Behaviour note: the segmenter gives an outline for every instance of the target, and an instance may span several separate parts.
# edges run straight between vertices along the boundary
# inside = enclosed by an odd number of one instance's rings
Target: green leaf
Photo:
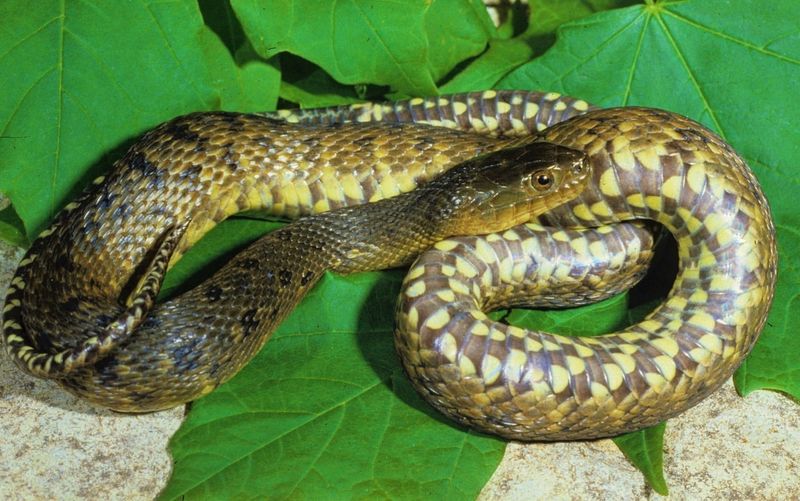
[[[533,54],[533,49],[523,40],[518,38],[508,40],[496,39],[490,40],[489,49],[474,60],[462,71],[441,87],[441,93],[452,93],[483,90],[493,88],[498,81],[509,72],[530,59]]]
[[[555,40],[555,33],[558,27],[568,22],[583,18],[597,12],[640,3],[636,0],[532,0],[529,2],[530,12],[528,28],[523,35],[539,53],[552,45]]]
[[[649,485],[659,494],[664,496],[668,495],[668,489],[663,474],[663,435],[667,424],[663,422],[655,426],[614,438],[615,443],[625,455],[644,475]]]
[[[403,273],[361,273],[350,277],[327,276],[280,327],[266,349],[236,377],[197,403],[170,445],[176,462],[171,482],[162,495],[162,499],[255,497],[320,499],[342,498],[443,499],[474,499],[502,457],[504,442],[464,431],[441,418],[418,397],[398,363],[392,339],[393,310]]]
[[[235,56],[241,48],[250,45],[249,41],[245,35],[242,27],[231,7],[229,2],[214,0],[198,0],[198,5],[202,15],[204,22],[220,39],[231,54]]]
[[[800,340],[791,328],[800,285],[797,256],[799,219],[796,214],[796,196],[800,183],[795,166],[799,151],[796,131],[800,129],[800,89],[785,83],[800,80],[800,30],[794,21],[800,17],[800,5],[796,2],[771,2],[768,10],[757,0],[731,2],[695,0],[682,2],[661,2],[601,13],[561,27],[559,41],[544,55],[508,75],[499,85],[505,88],[542,88],[580,96],[602,105],[642,105],[666,108],[694,118],[716,130],[746,158],[760,180],[774,212],[781,260],[775,301],[762,336],[734,379],[742,394],[762,388],[777,389],[800,399]]]
[[[11,206],[8,205],[0,210],[0,238],[14,245],[21,247],[26,247],[29,243],[24,233],[24,224]],[[0,200],[0,207],[4,202]]]
[[[477,7],[478,2],[463,0],[439,0],[435,2],[416,0],[400,4],[390,0],[323,2],[312,0],[233,0],[232,5],[256,51],[264,57],[269,58],[282,52],[290,52],[318,65],[338,81],[345,84],[363,84],[390,85],[398,92],[411,95],[432,95],[437,93],[436,81],[447,73],[459,62],[482,51],[493,31],[488,29],[487,14]]]
[[[334,80],[322,70],[318,68],[309,74],[294,81],[285,80],[281,83],[280,94],[281,98],[303,108],[312,108],[355,103],[361,101],[354,87],[340,84]]]
[[[152,1],[110,2],[95,5],[83,2],[46,0],[32,3],[19,0],[0,2],[0,16],[4,21],[0,36],[0,102],[0,190],[10,198],[25,227],[27,236],[35,235],[61,205],[74,196],[95,175],[106,170],[135,136],[169,117],[200,109],[269,109],[275,105],[279,73],[264,63],[252,63],[239,70],[221,42],[203,23],[196,3],[189,0],[169,2]]]
[[[512,309],[505,318],[508,323],[520,327],[573,336],[595,336],[615,331],[628,325],[627,319],[628,305],[628,294],[624,293],[591,305],[563,310],[540,310]]]

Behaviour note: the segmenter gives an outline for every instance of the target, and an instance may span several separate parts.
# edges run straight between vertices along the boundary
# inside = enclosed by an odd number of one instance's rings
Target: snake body
[[[584,102],[552,94],[492,91],[380,105],[358,105],[315,112],[283,112],[267,116],[222,113],[194,114],[171,121],[146,134],[111,171],[62,212],[26,253],[8,291],[3,320],[5,349],[24,371],[57,379],[67,389],[99,405],[127,411],[155,410],[200,397],[231,376],[263,345],[273,328],[327,268],[341,273],[400,265],[443,236],[499,231],[479,240],[445,240],[411,268],[398,308],[398,350],[415,385],[434,406],[463,423],[507,437],[531,439],[583,438],[609,435],[642,427],[681,412],[721,384],[746,355],[764,324],[775,284],[775,235],[767,203],[748,167],[724,142],[695,122],[663,111],[639,109],[593,110]],[[643,322],[606,338],[576,340],[489,323],[480,309],[507,304],[562,305],[599,299],[635,283],[648,259],[652,237],[637,224],[603,225],[642,218],[663,223],[679,240],[681,269],[668,300]],[[153,302],[164,273],[207,229],[234,212],[267,207],[275,215],[298,216],[338,209],[319,216],[306,217],[260,240],[196,289],[161,305]],[[430,180],[458,163],[513,165],[530,153],[536,142],[536,158],[547,158],[560,186],[540,203],[510,209],[505,194],[476,228],[475,213],[465,209],[454,223],[452,206],[471,207],[445,194],[453,185]],[[561,264],[523,286],[510,283],[534,267],[531,255],[551,241],[565,243]],[[538,222],[576,230],[532,226],[503,230],[552,207]],[[576,169],[576,150],[586,157],[592,169]],[[543,153],[541,144],[562,145],[557,153]],[[493,184],[519,183],[500,176]],[[391,197],[397,200],[350,207]],[[348,126],[342,121],[379,122]]]

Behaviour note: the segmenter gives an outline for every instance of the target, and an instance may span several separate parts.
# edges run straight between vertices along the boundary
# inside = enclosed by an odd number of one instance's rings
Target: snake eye
[[[533,186],[536,190],[540,191],[544,191],[548,189],[552,186],[553,182],[553,178],[550,173],[544,171],[540,171],[533,174]]]

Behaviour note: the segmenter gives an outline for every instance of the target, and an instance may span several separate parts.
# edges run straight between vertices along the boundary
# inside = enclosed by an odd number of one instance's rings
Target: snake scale
[[[3,313],[4,346],[20,368],[37,376],[57,379],[67,390],[98,405],[133,412],[166,408],[203,396],[233,375],[267,340],[272,331],[326,270],[344,273],[409,264],[420,253],[407,275],[397,306],[396,345],[406,371],[425,400],[460,423],[509,438],[543,440],[594,438],[635,430],[683,412],[718,387],[740,365],[763,327],[773,294],[776,270],[774,229],[767,202],[746,163],[716,135],[689,119],[665,111],[641,108],[594,109],[585,102],[551,93],[490,91],[433,98],[256,115],[216,112],[180,116],[145,134],[113,168],[64,209],[30,247],[10,284]],[[508,305],[560,307],[596,301],[635,284],[652,256],[653,236],[639,219],[661,222],[678,241],[679,272],[668,298],[643,321],[614,334],[593,338],[575,338],[525,330],[488,320],[485,311]],[[197,287],[170,301],[154,302],[166,270],[213,225],[232,214],[249,208],[301,219],[258,240]]]

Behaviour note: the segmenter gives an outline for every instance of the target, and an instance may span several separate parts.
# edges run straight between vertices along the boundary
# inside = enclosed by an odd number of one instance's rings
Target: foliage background
[[[24,246],[70,198],[114,161],[141,132],[172,116],[201,109],[268,110],[285,103],[309,107],[361,100],[498,88],[557,90],[606,106],[635,104],[667,108],[698,119],[725,137],[748,160],[764,186],[775,214],[781,257],[777,298],[761,341],[734,378],[741,393],[769,387],[798,397],[800,340],[789,335],[800,282],[795,254],[800,234],[793,194],[798,186],[798,81],[800,8],[796,2],[697,0],[636,3],[628,1],[532,1],[530,18],[517,11],[503,26],[494,29],[480,2],[464,0],[316,2],[312,0],[171,1],[89,2],[47,0],[33,4],[10,0],[0,5],[0,123],[0,189],[14,204],[0,212],[0,237]],[[234,380],[195,406],[171,445],[177,466],[163,497],[270,494],[279,497],[381,496],[386,497],[474,497],[499,462],[504,443],[452,427],[416,397],[397,364],[391,343],[391,314],[401,274],[390,272],[326,278],[279,330],[264,352]],[[275,224],[241,217],[220,226],[172,271],[168,288],[173,294],[198,280],[207,265]],[[627,295],[587,309],[561,313],[509,315],[510,320],[580,334],[619,326],[651,306],[647,301],[629,313]],[[667,488],[660,473],[662,426],[617,441],[659,492]]]

